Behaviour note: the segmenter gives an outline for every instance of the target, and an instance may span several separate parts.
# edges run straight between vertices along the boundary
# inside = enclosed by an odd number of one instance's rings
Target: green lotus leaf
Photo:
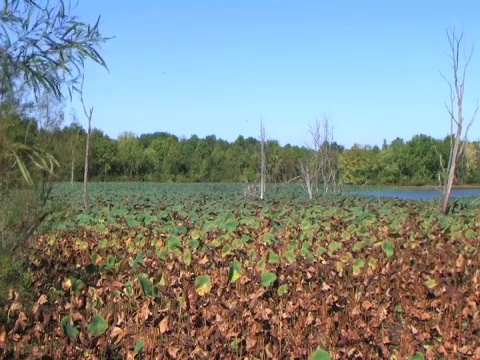
[[[240,278],[242,270],[242,267],[240,263],[236,261],[235,261],[231,263],[230,264],[229,269],[229,273],[228,275],[229,281],[233,283],[234,282]]]
[[[340,249],[341,249],[342,245],[340,242],[333,241],[335,242],[330,243],[328,247],[329,252],[333,253],[334,252]]]
[[[138,268],[139,265],[143,265],[144,261],[144,255],[142,251],[143,250],[138,250],[136,257],[133,261],[131,266],[134,270]]]
[[[139,274],[139,276],[138,277],[143,291],[146,296],[154,297],[158,296],[158,290],[149,279],[147,274]]]
[[[262,286],[266,287],[266,288],[271,286],[277,279],[277,275],[275,273],[268,271],[266,271],[261,274],[261,282]]]
[[[108,324],[106,320],[104,319],[102,315],[94,315],[91,322],[88,326],[87,330],[93,335],[95,336],[99,336],[106,332],[108,328]]]
[[[145,340],[139,340],[136,344],[134,348],[134,353],[138,354],[142,350],[146,343]]]
[[[203,296],[210,292],[212,287],[210,276],[206,275],[201,275],[196,278],[195,283],[195,289],[197,293],[201,296]]]
[[[60,325],[64,334],[65,335],[72,339],[76,339],[77,338],[79,334],[79,330],[74,326],[70,316],[65,316],[61,321]]]
[[[110,254],[108,254],[106,262],[105,267],[110,270],[113,269],[116,263],[116,257],[114,255]]]
[[[332,358],[330,354],[326,351],[320,348],[313,352],[310,359],[313,360],[332,360]]]
[[[284,253],[283,256],[284,257],[288,264],[293,264],[296,260],[296,256],[294,252],[289,250]]]
[[[416,354],[409,357],[408,360],[424,360],[424,355],[421,353],[420,352],[416,352]]]
[[[282,284],[277,290],[277,294],[280,296],[282,296],[287,293],[288,289],[288,285],[284,284]]]
[[[271,250],[268,254],[267,261],[270,264],[275,264],[279,263],[279,256],[273,252]]]
[[[392,241],[387,240],[382,242],[382,249],[387,256],[389,258],[394,256],[394,245]]]

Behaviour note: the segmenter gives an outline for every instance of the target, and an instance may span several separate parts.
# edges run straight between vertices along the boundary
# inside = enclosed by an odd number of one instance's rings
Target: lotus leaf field
[[[55,196],[71,201],[73,211],[52,216],[49,220],[56,228],[37,237],[29,250],[29,271],[23,279],[35,297],[29,302],[12,289],[9,304],[4,310],[5,323],[0,332],[0,352],[5,358],[48,359],[382,359],[480,359],[480,257],[479,253],[480,213],[466,202],[460,203],[449,216],[439,215],[434,203],[338,196],[322,197],[310,202],[297,188],[279,188],[264,201],[244,197],[239,185],[119,184],[91,184],[90,189],[91,208],[86,212],[80,211],[81,187],[62,186],[55,190]]]

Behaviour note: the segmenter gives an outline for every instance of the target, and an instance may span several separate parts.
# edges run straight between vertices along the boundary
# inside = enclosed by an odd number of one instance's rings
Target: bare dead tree
[[[333,127],[328,116],[324,116],[321,120],[317,119],[314,125],[310,125],[309,130],[310,142],[307,146],[307,155],[299,163],[300,174],[310,200],[313,196],[313,191],[320,192],[323,186],[323,192],[336,191],[336,185],[338,170],[337,162],[338,158],[337,150],[333,148]]]
[[[249,184],[247,183],[243,191],[244,198],[246,198],[249,196],[257,197],[259,193],[259,185],[255,183],[251,184]]]
[[[302,186],[306,191],[310,200],[313,198],[313,193],[316,176],[315,164],[314,163],[312,167],[312,161],[315,163],[315,161],[312,157],[308,156],[299,162],[300,175],[303,181]]]
[[[451,143],[448,163],[445,169],[443,182],[441,190],[440,205],[441,210],[444,214],[448,212],[448,204],[455,179],[455,175],[460,155],[464,152],[464,148],[467,142],[468,131],[474,122],[479,108],[478,101],[475,109],[468,123],[464,127],[464,112],[463,105],[465,84],[466,72],[473,54],[473,44],[467,55],[463,43],[463,31],[458,37],[454,29],[451,31],[446,31],[451,53],[452,69],[453,80],[449,80],[440,72],[441,76],[447,81],[450,91],[450,103],[445,105],[450,116],[450,135]]]
[[[266,156],[265,152],[266,140],[266,135],[265,128],[263,124],[263,121],[261,119],[260,126],[260,142],[261,164],[261,168],[260,191],[259,195],[261,200],[263,200],[265,195],[266,185]]]
[[[80,126],[76,133],[74,142],[73,143],[71,157],[71,173],[70,180],[72,187],[74,182],[75,162],[76,148],[80,135],[81,129]],[[73,119],[73,123],[78,123],[78,121],[75,115],[72,115]]]
[[[88,190],[87,186],[88,182],[89,155],[90,136],[91,132],[91,125],[93,114],[93,106],[87,112],[87,110],[83,96],[83,78],[82,80],[82,88],[80,94],[80,98],[83,110],[85,115],[88,120],[88,123],[86,139],[85,157],[84,168],[83,194],[84,209],[88,209]]]
[[[328,116],[324,116],[320,124],[317,120],[316,127],[316,134],[320,134],[317,139],[320,143],[318,149],[318,158],[319,164],[320,180],[323,184],[325,193],[330,192],[328,191],[336,192],[336,185],[338,169],[338,155],[337,150],[333,148],[333,144],[334,136],[333,127]]]

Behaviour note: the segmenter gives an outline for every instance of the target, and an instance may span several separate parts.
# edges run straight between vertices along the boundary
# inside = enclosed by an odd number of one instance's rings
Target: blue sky
[[[85,99],[88,107],[94,106],[93,125],[115,138],[124,131],[131,131],[139,135],[147,132],[164,131],[187,137],[193,134],[203,137],[210,134],[231,141],[241,135],[258,137],[260,118],[264,121],[268,138],[279,140],[281,144],[306,144],[309,124],[327,113],[333,121],[336,141],[348,147],[355,143],[381,145],[384,138],[389,142],[398,136],[407,140],[419,132],[442,138],[449,130],[449,118],[444,106],[449,94],[448,86],[438,70],[451,77],[448,43],[445,30],[454,26],[463,31],[466,46],[480,40],[480,26],[478,22],[480,1],[427,0],[377,1],[226,0],[116,1],[80,0],[77,12],[83,19],[93,21],[99,13],[102,17],[101,25],[104,35],[116,37],[103,46],[102,52],[111,72],[90,64],[86,67]],[[480,93],[480,49],[476,49],[468,71],[465,94],[465,111],[469,117]],[[480,139],[480,118],[470,131],[469,139]],[[77,101],[73,103],[83,125],[87,123]]]

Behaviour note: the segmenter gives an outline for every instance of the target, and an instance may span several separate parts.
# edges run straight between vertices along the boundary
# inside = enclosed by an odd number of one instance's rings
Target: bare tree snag
[[[82,88],[80,94],[80,98],[84,113],[88,120],[88,125],[86,139],[85,157],[84,170],[83,192],[83,196],[84,208],[87,209],[88,207],[88,190],[87,186],[88,182],[89,155],[90,136],[91,130],[91,123],[93,115],[93,106],[87,111],[83,96],[83,78],[82,80]]]
[[[310,157],[306,157],[306,158],[300,161],[299,166],[301,177],[303,181],[302,185],[307,192],[308,196],[310,200],[313,198],[313,188],[316,176],[315,171],[315,167],[313,167],[313,172],[312,169],[312,160]]]
[[[70,180],[72,187],[74,183],[75,163],[76,147],[77,145],[81,130],[81,129],[80,125],[79,128],[75,136],[75,139],[73,143],[71,157],[71,158]],[[74,124],[78,124],[78,121],[75,115],[72,114],[73,121],[71,122]]]
[[[265,199],[264,198],[266,187],[266,156],[265,152],[266,140],[266,135],[265,130],[262,119],[260,125],[260,141],[261,163],[261,168],[260,189],[260,193],[259,195],[261,200]]]
[[[318,155],[320,178],[323,184],[325,193],[332,192],[336,193],[336,187],[338,163],[338,155],[337,150],[333,148],[333,142],[334,138],[333,133],[333,127],[328,116],[324,116],[319,125],[317,120],[317,133],[320,134],[318,150]]]
[[[307,146],[308,153],[305,158],[299,162],[299,168],[304,187],[307,192],[309,199],[313,199],[313,191],[320,193],[321,190],[326,193],[330,191],[336,192],[336,185],[338,170],[338,152],[333,146],[333,127],[328,116],[324,116],[321,120],[317,119],[314,125],[310,125],[309,130],[310,142]]]
[[[462,42],[463,38],[463,31],[458,37],[454,29],[451,31],[446,30],[450,48],[453,74],[453,80],[448,80],[441,72],[440,74],[448,83],[450,90],[450,103],[445,105],[450,116],[450,137],[451,143],[448,163],[445,169],[440,201],[440,208],[443,213],[448,213],[448,204],[455,179],[455,175],[460,155],[464,152],[464,148],[467,141],[468,132],[476,117],[479,108],[478,101],[475,109],[468,123],[464,127],[464,114],[463,110],[464,90],[466,72],[473,54],[473,45],[467,55]]]

